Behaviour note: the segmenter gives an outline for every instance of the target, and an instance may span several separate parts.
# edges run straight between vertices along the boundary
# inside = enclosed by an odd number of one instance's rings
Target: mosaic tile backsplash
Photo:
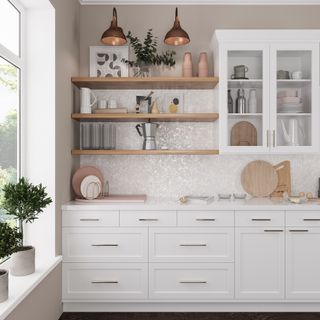
[[[103,172],[104,178],[108,180],[111,193],[144,193],[153,198],[163,198],[176,199],[180,196],[189,194],[198,195],[210,195],[220,193],[239,193],[243,192],[240,181],[241,171],[248,162],[259,159],[275,164],[285,160],[291,160],[292,185],[293,193],[297,193],[301,191],[317,193],[318,187],[318,177],[320,177],[320,155],[221,155],[217,156],[81,156],[81,165],[94,165]],[[165,146],[169,148],[184,149],[195,149],[218,148],[218,121],[211,123],[161,123],[157,136],[158,147]],[[161,109],[165,108],[166,96],[176,92],[183,95],[183,112],[209,112],[218,111],[216,99],[217,90],[183,90],[175,91],[155,90],[154,97],[158,98],[158,102]],[[117,134],[117,149],[140,149],[142,145],[142,139],[137,133],[135,127],[136,123],[115,123]],[[148,90],[115,90],[111,91],[94,91],[99,99],[116,99],[119,106],[128,108],[129,112],[133,112],[135,105],[135,96],[148,94]]]

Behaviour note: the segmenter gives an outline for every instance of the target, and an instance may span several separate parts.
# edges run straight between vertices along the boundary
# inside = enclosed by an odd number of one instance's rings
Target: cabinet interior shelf
[[[128,122],[152,120],[157,121],[165,121],[172,122],[176,121],[195,122],[211,122],[216,120],[220,117],[218,113],[193,113],[171,114],[135,114],[131,113],[125,114],[89,114],[73,113],[71,117],[75,120],[84,121],[126,121]]]
[[[219,154],[219,150],[213,149],[206,149],[204,150],[72,150],[72,155],[215,155]]]
[[[142,78],[134,77],[112,78],[84,77],[72,77],[71,80],[73,84],[80,88],[85,87],[92,89],[213,89],[217,84],[219,80],[218,77],[146,77]]]

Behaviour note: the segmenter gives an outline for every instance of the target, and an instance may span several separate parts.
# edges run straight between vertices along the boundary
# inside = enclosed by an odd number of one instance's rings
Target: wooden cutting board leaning
[[[290,197],[291,193],[291,174],[290,161],[286,160],[274,166],[276,170],[278,177],[278,184],[275,190],[271,193],[271,197],[283,197],[284,192],[286,192]]]
[[[231,130],[231,138],[230,136],[231,141],[230,142],[231,146],[257,146],[257,131],[254,125],[249,122],[245,121],[240,121],[233,126]]]

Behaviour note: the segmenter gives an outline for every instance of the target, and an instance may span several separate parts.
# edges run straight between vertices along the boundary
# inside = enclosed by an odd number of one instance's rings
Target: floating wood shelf
[[[194,113],[172,114],[135,114],[131,113],[125,114],[89,114],[73,113],[71,117],[75,120],[92,121],[126,121],[128,122],[152,120],[155,121],[165,121],[172,122],[176,121],[193,122],[211,122],[216,120],[220,117],[218,113]]]
[[[206,150],[72,150],[72,155],[215,155],[219,154],[219,150],[213,149],[208,149]]]
[[[140,78],[134,77],[112,78],[83,77],[82,77],[72,77],[71,80],[73,84],[80,88],[85,87],[93,89],[213,89],[220,80],[216,77],[152,77]]]

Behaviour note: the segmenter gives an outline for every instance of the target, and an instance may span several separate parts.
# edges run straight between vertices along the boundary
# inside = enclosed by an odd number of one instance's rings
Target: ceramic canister
[[[186,52],[184,56],[183,67],[183,77],[192,77],[193,73],[192,66],[192,56],[190,52]]]
[[[206,52],[202,52],[199,57],[198,72],[198,76],[201,77],[208,77],[208,73],[209,73],[208,69],[208,65],[207,54]]]

